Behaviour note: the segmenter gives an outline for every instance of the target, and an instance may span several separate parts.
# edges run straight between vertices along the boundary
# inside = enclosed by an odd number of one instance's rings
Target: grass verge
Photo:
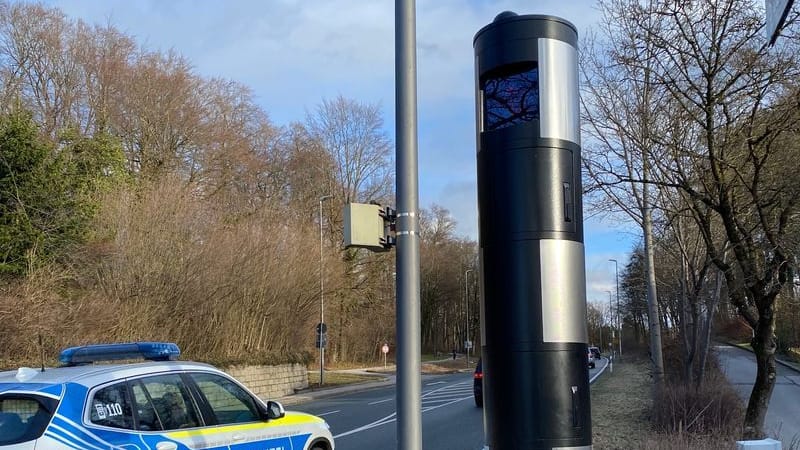
[[[627,358],[614,363],[613,370],[607,369],[591,387],[592,429],[594,449],[630,449],[643,448],[650,436],[650,413],[652,404],[650,388],[651,382],[646,361]]]
[[[324,380],[322,388],[327,388],[369,382],[379,381],[383,379],[383,377],[375,375],[369,375],[334,372],[326,372],[324,375]],[[309,388],[312,389],[320,388],[319,383],[320,376],[319,371],[309,371],[308,374]]]

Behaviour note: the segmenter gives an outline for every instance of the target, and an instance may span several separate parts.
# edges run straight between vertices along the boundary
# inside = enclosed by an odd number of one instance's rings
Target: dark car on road
[[[593,354],[596,360],[601,358],[601,352],[599,348],[599,347],[594,346],[590,346],[589,349]]]
[[[473,377],[473,390],[475,403],[477,407],[483,407],[482,386],[483,388],[482,381],[483,377],[482,368],[482,361],[483,360],[479,359]]]

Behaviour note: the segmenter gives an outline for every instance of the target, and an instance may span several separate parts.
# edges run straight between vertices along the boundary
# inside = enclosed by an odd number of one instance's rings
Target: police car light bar
[[[142,359],[154,361],[163,361],[176,360],[180,354],[180,350],[176,343],[158,342],[140,342],[135,343],[100,344],[74,347],[67,348],[60,353],[59,360],[63,366],[72,366],[90,364],[94,362],[133,359]]]

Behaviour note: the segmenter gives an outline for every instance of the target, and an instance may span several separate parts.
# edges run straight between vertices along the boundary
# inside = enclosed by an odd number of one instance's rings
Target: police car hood
[[[284,417],[278,420],[286,424],[300,424],[325,423],[325,420],[319,417],[306,413],[295,411],[286,411]]]

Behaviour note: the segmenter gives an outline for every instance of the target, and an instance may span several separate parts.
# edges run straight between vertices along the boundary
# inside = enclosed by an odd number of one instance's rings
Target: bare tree
[[[586,88],[582,97],[586,130],[593,139],[584,148],[584,166],[589,179],[586,185],[589,190],[599,191],[607,202],[602,207],[609,206],[631,218],[641,227],[644,239],[645,269],[647,292],[647,312],[650,343],[649,347],[654,379],[654,395],[660,391],[664,381],[664,369],[654,261],[653,206],[655,199],[651,184],[653,176],[652,161],[661,150],[653,135],[659,125],[657,114],[665,109],[664,92],[651,83],[653,68],[647,64],[639,65],[626,64],[630,61],[648,60],[655,48],[646,41],[641,41],[634,18],[626,15],[626,0],[612,0],[599,3],[603,13],[602,32],[607,42],[588,42],[586,47],[593,46],[595,51],[583,51],[582,69]]]
[[[323,100],[315,112],[307,116],[307,126],[309,134],[330,154],[335,163],[334,169],[338,192],[336,197],[343,203],[390,199],[393,185],[391,151],[391,145],[385,133],[382,129],[383,121],[378,105],[359,102],[339,96],[333,100]]]
[[[448,210],[437,205],[432,205],[431,209],[421,211],[420,223],[421,283],[422,346],[427,351],[436,352],[462,348],[462,342],[467,336],[467,331],[474,331],[479,316],[477,278],[477,273],[466,279],[467,270],[476,271],[477,253],[475,243],[458,237],[454,235],[456,223]],[[469,298],[466,297],[466,285],[469,285]]]
[[[762,438],[764,418],[775,381],[775,298],[792,278],[793,270],[785,238],[790,220],[797,212],[798,186],[786,172],[787,162],[798,155],[797,139],[789,140],[786,135],[796,129],[799,120],[796,81],[800,72],[798,46],[793,40],[769,52],[763,36],[763,16],[755,2],[740,0],[704,0],[695,2],[656,1],[644,6],[630,2],[627,15],[638,25],[640,40],[656,50],[645,57],[630,61],[632,65],[652,68],[652,84],[666,89],[674,109],[663,120],[670,123],[660,141],[669,152],[657,160],[665,185],[678,187],[687,197],[710,259],[724,273],[730,300],[754,331],[752,344],[758,363],[758,371],[747,409],[743,433],[745,438]],[[727,248],[714,234],[715,219],[722,223],[733,260],[726,259]]]
[[[81,75],[76,60],[71,56],[80,45],[71,23],[59,10],[46,8],[40,5],[14,4],[4,4],[0,9],[0,61],[3,67],[2,76],[5,88],[2,96],[5,104],[10,100],[19,99],[27,109],[33,111],[36,119],[40,122],[44,133],[55,139],[58,131],[64,126],[73,125],[72,115],[81,99]]]
[[[386,204],[390,201],[393,184],[390,153],[391,145],[382,127],[383,121],[378,105],[359,102],[339,96],[333,100],[323,100],[314,112],[307,114],[304,136],[297,135],[308,145],[304,154],[320,164],[308,169],[316,174],[316,187],[322,182],[328,181],[330,190],[321,195],[334,194],[334,201],[328,203],[329,231],[332,242],[341,242],[341,206],[351,202],[365,202],[375,201]],[[371,264],[377,259],[358,251],[346,250],[341,255],[346,264],[347,285],[335,294],[338,304],[336,334],[332,356],[334,360],[344,358],[352,342],[346,332],[346,326],[356,318],[361,290],[365,285],[363,276],[371,271]],[[328,154],[330,163],[318,153],[319,148]],[[325,169],[330,169],[333,173],[326,173]]]

